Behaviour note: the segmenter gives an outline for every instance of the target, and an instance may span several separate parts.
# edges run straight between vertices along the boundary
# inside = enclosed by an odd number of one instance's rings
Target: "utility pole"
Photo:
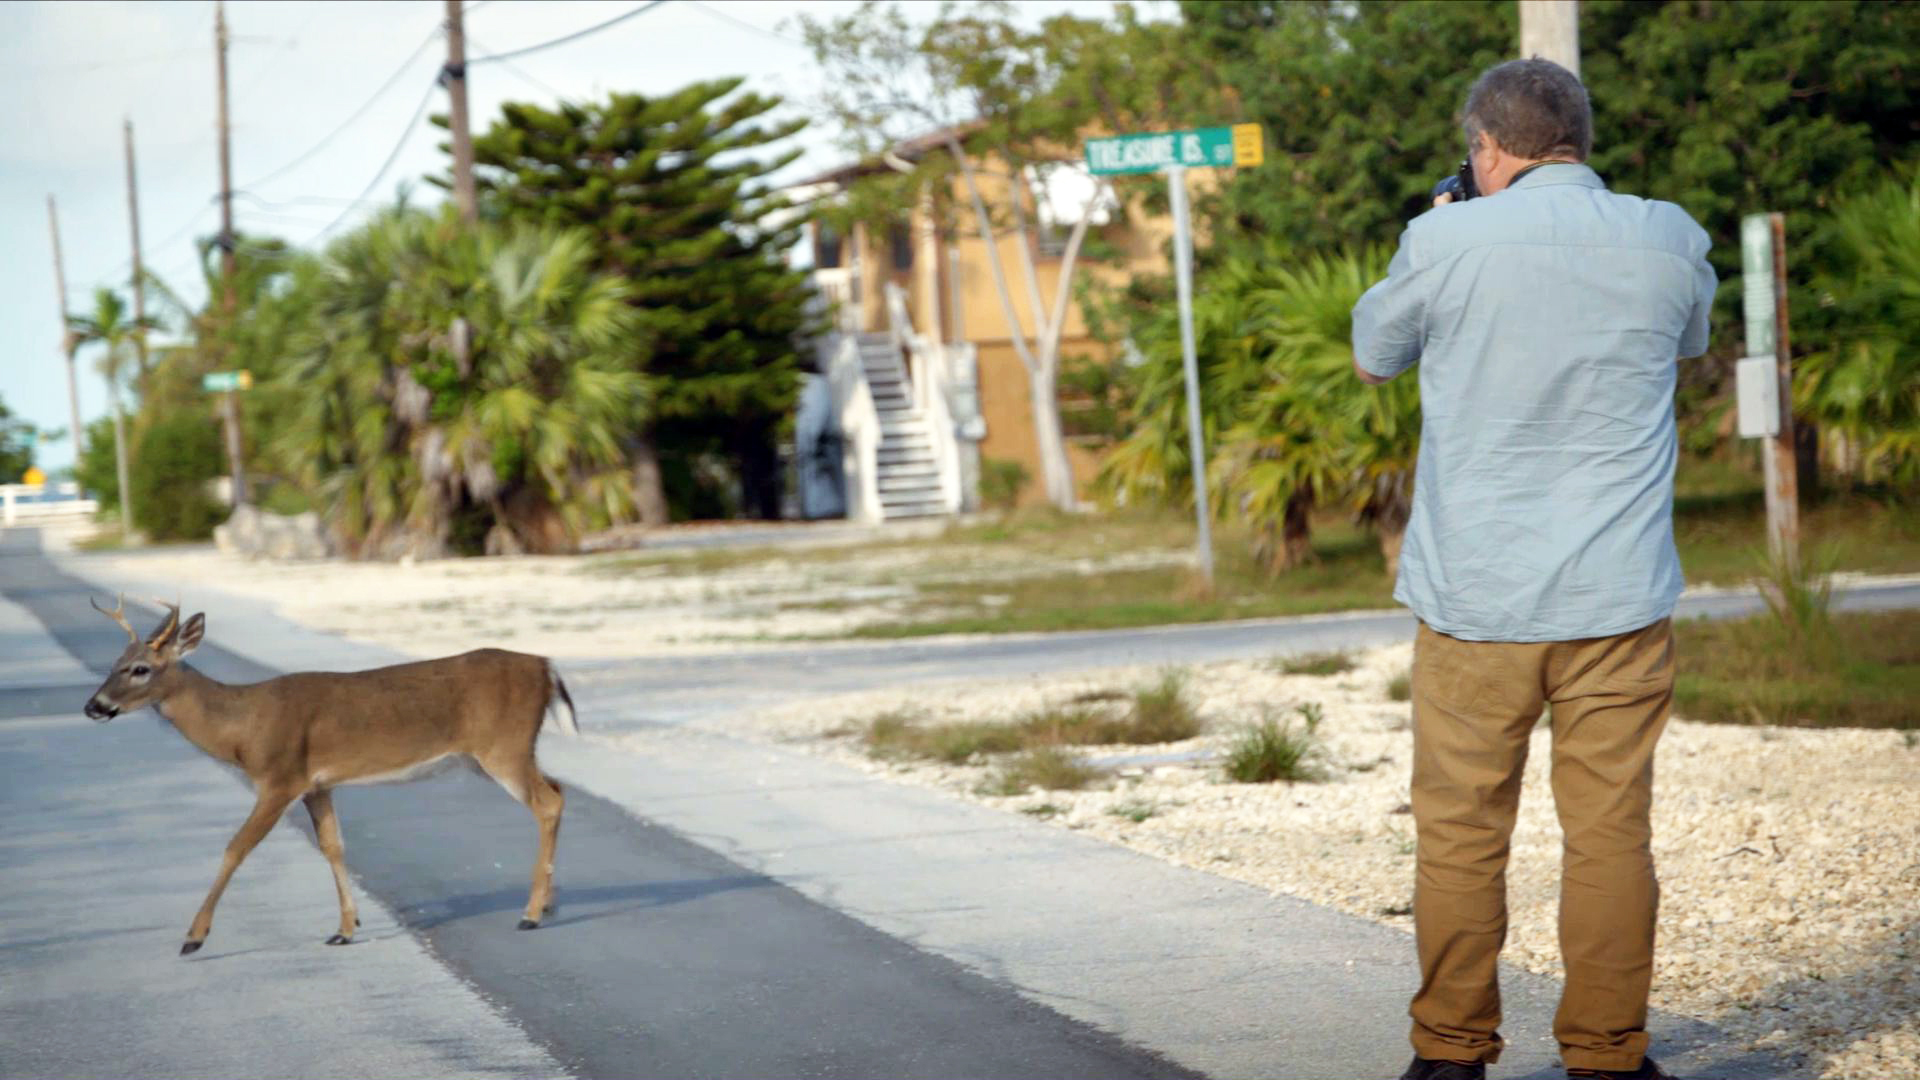
[[[477,221],[477,204],[473,171],[473,153],[469,121],[462,13],[462,0],[446,0],[448,56],[441,78],[450,96],[449,123],[454,164],[454,195],[462,220],[471,223]]]
[[[80,421],[80,412],[78,404],[74,334],[69,322],[69,314],[55,199],[50,193],[47,198],[59,313],[62,353],[66,363],[70,408],[71,436],[74,453],[74,461],[77,469],[83,447],[84,429]]]
[[[232,194],[227,62],[228,35],[223,2],[216,0],[216,47],[218,99],[217,118],[219,141],[222,220],[221,229],[223,310],[229,324],[235,313],[236,246],[232,222]],[[231,473],[231,504],[236,508],[247,503],[244,453],[236,390],[227,390],[223,405],[225,438]]]
[[[132,290],[135,333],[139,371],[143,377],[147,374],[149,365],[148,345],[145,331],[144,279],[138,206],[136,168],[132,125],[129,117],[123,121],[132,250]]]
[[[1578,28],[1579,0],[1518,0],[1520,28],[1520,55],[1523,59],[1537,56],[1551,61],[1567,69],[1577,77],[1580,73],[1580,52]]]

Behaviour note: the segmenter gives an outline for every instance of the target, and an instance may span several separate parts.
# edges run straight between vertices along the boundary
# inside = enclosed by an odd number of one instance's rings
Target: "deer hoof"
[[[528,918],[524,918],[517,924],[517,929],[523,931],[535,929],[539,927],[540,923],[536,920]]]
[[[202,947],[203,942],[190,940],[183,943],[178,954],[184,956],[194,953]]]
[[[326,940],[325,944],[331,946],[338,946],[350,944],[351,939],[343,934],[337,933]]]

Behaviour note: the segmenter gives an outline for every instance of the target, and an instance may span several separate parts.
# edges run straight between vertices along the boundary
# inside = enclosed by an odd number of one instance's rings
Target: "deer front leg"
[[[256,793],[256,805],[227,847],[220,870],[201,908],[192,923],[186,940],[181,947],[180,956],[188,955],[198,950],[210,932],[213,911],[230,878],[243,860],[266,835],[299,792],[282,788],[261,787]]]
[[[313,823],[320,848],[328,862],[335,882],[340,909],[340,930],[325,942],[329,945],[344,945],[349,943],[359,923],[350,890],[343,859],[344,847],[330,794],[328,790],[316,790],[306,795],[304,801]]]

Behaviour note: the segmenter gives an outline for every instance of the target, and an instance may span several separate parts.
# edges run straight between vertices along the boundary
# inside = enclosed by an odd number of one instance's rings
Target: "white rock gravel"
[[[1655,849],[1663,891],[1653,1005],[1717,1024],[1739,1041],[1797,1059],[1810,1077],[1905,1078],[1920,1075],[1920,745],[1903,732],[1730,727],[1673,721],[1656,762]],[[1144,757],[1093,790],[998,797],[979,793],[990,764],[951,766],[874,761],[853,732],[878,712],[920,709],[930,720],[1003,719],[1089,691],[1145,685],[1157,672],[1126,668],[1056,679],[940,686],[850,695],[717,724],[738,735],[798,744],[865,770],[1081,830],[1154,856],[1411,930],[1413,823],[1405,807],[1410,773],[1409,705],[1388,700],[1386,684],[1410,665],[1410,645],[1365,653],[1355,671],[1328,677],[1286,676],[1267,665],[1231,661],[1193,669],[1189,683],[1210,729],[1198,739],[1151,749],[1090,750],[1094,758]],[[1544,727],[1534,735],[1508,878],[1511,925],[1506,957],[1531,971],[1560,976],[1556,929],[1560,834],[1547,781],[1550,735]],[[1216,762],[1238,728],[1309,701],[1320,703],[1327,781],[1259,786],[1227,782]]]

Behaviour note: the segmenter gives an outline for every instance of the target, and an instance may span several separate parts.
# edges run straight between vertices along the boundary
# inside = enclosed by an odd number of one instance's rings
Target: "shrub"
[[[983,459],[981,463],[980,492],[982,503],[990,509],[1009,512],[1016,506],[1022,493],[1030,482],[1030,473],[1021,462],[1001,459]]]
[[[224,464],[219,429],[205,415],[187,412],[156,417],[137,442],[137,452],[130,466],[130,482],[134,490],[135,524],[153,540],[205,540],[228,512],[208,492],[209,482],[222,474]]]
[[[1328,651],[1293,655],[1280,658],[1276,661],[1276,667],[1282,674],[1325,676],[1343,674],[1354,669],[1355,663],[1351,655],[1343,651]]]
[[[1117,741],[1140,744],[1174,742],[1198,736],[1202,727],[1197,708],[1188,696],[1186,675],[1179,670],[1168,670],[1162,674],[1158,682],[1135,692],[1125,738]]]
[[[1310,781],[1322,779],[1324,775],[1318,765],[1322,753],[1316,731],[1319,720],[1317,705],[1310,713],[1305,705],[1300,711],[1303,722],[1297,727],[1291,718],[1277,719],[1269,712],[1260,722],[1245,729],[1229,748],[1224,768],[1229,778],[1240,783],[1256,783]]]

